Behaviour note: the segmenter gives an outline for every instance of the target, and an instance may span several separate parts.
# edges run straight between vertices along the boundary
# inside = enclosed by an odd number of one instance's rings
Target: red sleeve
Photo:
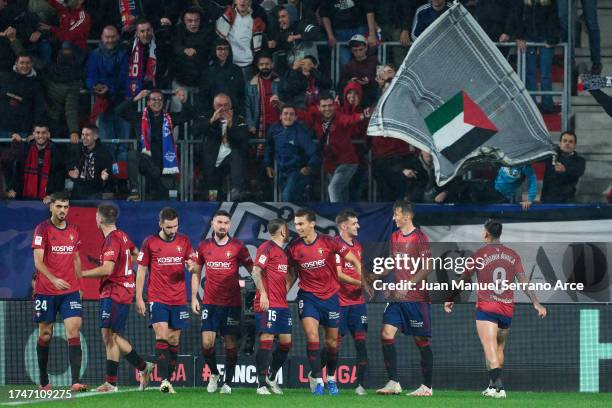
[[[265,269],[269,261],[269,251],[267,250],[268,246],[267,245],[263,245],[258,248],[258,249],[256,253],[255,262],[254,264],[262,269],[262,270]]]
[[[195,259],[194,259],[200,266],[204,265],[205,261],[204,250],[203,248],[204,244],[205,241],[200,242],[200,243],[196,252]]]
[[[361,113],[349,114],[345,114],[338,112],[336,114],[336,118],[338,125],[347,127],[352,126],[362,121],[362,115]]]
[[[331,244],[331,248],[333,252],[342,257],[345,257],[346,255],[350,250],[349,246],[347,245],[343,242],[339,240],[334,240],[330,239],[329,241]]]
[[[515,252],[514,254],[516,261],[514,266],[516,275],[525,273],[524,270],[520,256]]]
[[[247,248],[244,244],[241,244],[241,246],[238,255],[238,262],[246,268],[249,268],[253,266],[253,261],[251,258]]]
[[[112,238],[106,242],[103,248],[102,253],[102,262],[110,261],[116,263],[120,255],[120,248],[121,250],[120,244],[114,237],[110,237]]]
[[[80,232],[79,228],[75,226],[75,236],[76,234],[75,242],[76,240],[75,246],[77,251],[79,250],[82,244],[82,242],[80,238]]]
[[[47,240],[47,234],[46,229],[43,224],[39,224],[36,228],[34,232],[33,239],[31,247],[33,249],[45,249]]]
[[[188,255],[186,256],[186,260],[191,260],[197,263],[199,258],[198,253],[192,246],[189,240],[187,238],[186,243],[186,250]]]
[[[86,44],[87,39],[91,28],[91,19],[88,13],[80,9],[77,21],[67,29],[65,29],[60,22],[60,27],[51,27],[50,29],[53,35],[61,41],[70,41],[76,44],[74,45]]]
[[[147,267],[149,267],[151,261],[150,256],[149,239],[147,238],[143,243],[142,247],[139,253],[137,260],[140,265]]]

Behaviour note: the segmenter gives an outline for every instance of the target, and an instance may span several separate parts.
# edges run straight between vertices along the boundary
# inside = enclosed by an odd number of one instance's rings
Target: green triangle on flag
[[[460,91],[437,109],[431,113],[425,118],[425,122],[432,135],[436,150],[446,157],[449,161],[456,163],[477,149],[499,130],[496,127],[483,111],[465,91]]]

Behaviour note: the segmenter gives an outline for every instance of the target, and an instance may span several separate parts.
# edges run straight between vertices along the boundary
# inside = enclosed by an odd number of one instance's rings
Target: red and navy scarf
[[[39,175],[39,151],[35,142],[32,142],[29,147],[24,168],[24,175],[23,198],[37,198],[42,200],[46,195],[49,174],[51,169],[51,147],[50,143],[45,147],[43,161]]]

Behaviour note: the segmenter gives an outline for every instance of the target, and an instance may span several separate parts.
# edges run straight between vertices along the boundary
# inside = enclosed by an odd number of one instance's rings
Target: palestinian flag
[[[425,118],[425,122],[432,136],[436,149],[451,162],[456,163],[471,153],[482,145],[498,131],[496,127],[482,110],[469,96],[466,92],[461,91]]]

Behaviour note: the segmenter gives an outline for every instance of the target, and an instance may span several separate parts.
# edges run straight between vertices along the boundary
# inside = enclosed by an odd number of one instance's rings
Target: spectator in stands
[[[280,201],[287,202],[300,202],[305,200],[304,193],[306,186],[310,184],[313,171],[321,165],[317,147],[313,141],[311,132],[301,124],[296,122],[297,118],[296,108],[292,105],[284,105],[281,111],[280,122],[274,124],[270,129],[266,142],[264,160],[268,177],[272,179],[276,174],[280,193]],[[277,174],[273,167],[276,161]]]
[[[39,23],[39,29],[43,31],[50,31],[53,37],[55,37],[62,45],[66,44],[71,47],[76,58],[79,63],[83,62],[88,51],[87,42],[91,26],[91,17],[85,10],[84,6],[85,0],[68,0],[65,4],[57,0],[47,0],[50,5],[57,10],[59,18],[59,26],[51,26],[45,23]]]
[[[556,159],[550,158],[545,161],[546,166],[544,175],[543,186],[541,197],[541,202],[546,203],[568,203],[574,200],[576,192],[576,186],[580,177],[585,173],[585,159],[576,153],[577,137],[575,133],[565,131],[561,135],[559,145],[556,149],[557,153]]]
[[[352,54],[352,58],[349,62],[342,66],[339,82],[339,89],[343,90],[350,80],[358,83],[363,87],[364,95],[363,102],[366,107],[373,104],[377,98],[378,88],[376,80],[376,67],[380,64],[377,55],[368,53],[368,45],[364,36],[358,34],[351,37],[349,42],[350,50]]]
[[[415,13],[412,25],[411,36],[413,42],[417,37],[439,17],[446,11],[449,7],[445,0],[429,0],[429,2],[419,7]]]
[[[81,136],[82,145],[77,154],[69,158],[67,164],[68,176],[73,182],[73,187],[71,199],[92,200],[100,200],[106,184],[112,172],[112,157],[109,151],[98,139],[98,128],[94,125],[87,125],[82,129]]]
[[[252,66],[255,54],[261,50],[263,45],[263,36],[266,29],[266,24],[265,20],[258,16],[254,15],[251,6],[251,0],[235,0],[234,6],[228,6],[225,10],[222,16],[217,19],[216,26],[216,32],[220,37],[228,40],[231,45],[233,56],[233,62],[242,69],[245,81],[249,81],[252,76]]]
[[[106,26],[102,31],[100,45],[89,54],[85,84],[86,88],[94,95],[94,101],[90,119],[92,123],[98,122],[100,139],[125,139],[129,137],[129,124],[115,113],[115,107],[124,100],[127,85],[128,61],[128,54],[126,49],[118,43],[120,35],[114,26]],[[126,161],[127,145],[118,143],[115,148],[111,149],[116,161]]]
[[[323,166],[330,178],[328,186],[329,197],[331,202],[346,202],[349,198],[349,187],[351,180],[358,168],[358,157],[350,136],[350,127],[356,123],[370,117],[370,109],[366,109],[363,113],[356,113],[352,115],[348,115],[336,112],[337,106],[330,92],[324,91],[320,95],[318,108],[312,107],[307,111],[298,111],[298,115],[306,124],[309,128],[313,129],[319,141],[323,155]]]
[[[78,110],[78,101],[81,84],[81,67],[73,54],[72,47],[64,46],[58,53],[55,63],[49,64],[38,58],[32,57],[34,69],[40,74],[47,104],[47,116],[50,121],[50,133],[60,137],[65,137],[69,134],[73,145],[79,142]],[[17,55],[25,52],[21,41],[11,35],[11,47]]]
[[[157,71],[158,61],[157,47],[151,22],[141,19],[135,22],[136,31],[128,61],[127,82],[126,94],[128,98],[132,98],[139,94],[142,90],[148,90],[155,88],[157,79],[158,69]]]
[[[519,201],[522,206],[523,210],[528,210],[536,198],[538,190],[537,178],[531,164],[517,167],[509,167],[503,166],[499,169],[494,183],[494,187],[497,192],[501,194],[508,203],[515,203],[517,199],[517,193],[520,193],[520,188],[524,180],[528,179],[528,197],[525,202],[521,196]]]
[[[177,113],[170,113],[164,110],[164,98],[161,90],[142,90],[132,99],[127,99],[116,108],[117,113],[130,122],[139,142],[139,151],[128,151],[128,175],[130,187],[129,201],[140,201],[138,174],[142,174],[150,178],[154,199],[167,199],[169,190],[175,190],[176,175],[179,171],[177,151],[173,135],[173,127],[178,126],[194,118],[195,115],[184,91],[180,89],[175,92],[183,105],[182,111]],[[138,101],[147,97],[146,108],[141,112],[137,111]]]
[[[517,46],[521,52],[526,52],[526,86],[528,90],[533,91],[537,90],[536,82],[537,60],[539,55],[540,67],[541,91],[552,91],[552,63],[554,52],[554,47],[560,40],[560,27],[556,5],[553,0],[524,0],[518,13],[516,22],[514,23]],[[553,99],[552,95],[542,96],[541,113],[553,113]],[[527,47],[526,42],[534,42],[545,43],[544,47]]]
[[[15,64],[12,71],[7,73],[0,73],[0,108],[0,137],[4,138],[11,137],[15,134],[19,134],[23,137],[27,136],[31,130],[34,122],[41,119],[45,110],[44,98],[41,85],[36,71],[33,68],[33,64],[32,57],[28,54],[19,54],[15,60]]]
[[[245,104],[246,112],[246,122],[250,133],[258,138],[263,139],[266,137],[268,128],[279,119],[278,105],[271,101],[272,96],[280,94],[281,86],[280,78],[273,72],[272,59],[270,55],[266,53],[262,53],[256,57],[257,72],[246,86],[246,100]]]
[[[377,184],[377,188],[380,192],[382,201],[394,201],[406,198],[408,186],[406,176],[402,171],[411,169],[416,152],[409,144],[397,138],[377,136],[370,138],[372,153],[372,171]],[[417,198],[415,197],[412,201],[419,202],[423,201],[421,197]],[[418,172],[419,175],[428,174],[425,172]],[[433,170],[433,162],[431,167]]]
[[[10,47],[10,43],[9,36],[16,35],[29,53],[37,52],[39,49],[38,45],[41,32],[37,32],[38,23],[38,19],[37,15],[28,11],[27,5],[22,2],[13,2],[9,4],[7,0],[0,0],[0,72],[7,72],[11,70],[15,56]]]
[[[248,140],[248,132],[246,123],[243,117],[234,112],[230,96],[223,94],[219,94],[214,97],[213,104],[213,113],[209,116],[200,117],[193,127],[194,136],[204,139],[202,162],[202,168],[206,184],[206,189],[209,193],[209,199],[221,198],[220,191],[225,176],[230,175],[230,200],[240,200],[243,196],[243,182],[246,176],[245,156]]]
[[[578,20],[585,23],[589,39],[590,57],[592,63],[591,70],[591,74],[596,75],[600,75],[602,71],[601,50],[601,44],[600,31],[598,21],[598,7],[597,0],[581,0],[582,11],[582,15]],[[567,41],[568,29],[569,8],[572,3],[568,0],[557,0],[559,19],[561,27],[561,37],[562,41]],[[581,30],[581,26],[577,26],[578,34]],[[576,18],[576,11],[574,8],[574,18]]]
[[[177,26],[172,43],[173,47],[174,79],[172,83],[172,89],[184,88],[188,93],[194,92],[199,85],[201,80],[202,68],[205,67],[209,59],[209,50],[214,37],[211,27],[208,27],[203,24],[206,20],[201,9],[193,7],[186,9],[182,16],[182,23]],[[174,112],[179,111],[181,104],[175,96],[172,100],[172,105],[171,110]]]
[[[317,59],[318,55],[317,47],[313,42],[322,39],[322,32],[319,26],[307,20],[299,20],[297,14],[297,10],[289,5],[285,5],[278,10],[278,28],[269,34],[270,40],[268,43],[269,48],[275,51],[274,56],[276,60],[275,65],[280,76],[284,77],[288,69],[294,67],[296,62],[302,60],[307,56],[311,56]]]
[[[241,69],[232,62],[230,43],[224,39],[217,39],[214,43],[214,50],[215,54],[201,79],[200,90],[200,111],[209,112],[212,108],[212,103],[214,96],[220,93],[228,95],[231,99],[235,114],[244,116],[245,84],[244,78]]]
[[[516,17],[514,16],[518,11],[518,6],[517,2],[522,0],[480,0],[475,2],[474,16],[485,32],[493,42],[509,42],[514,31],[513,25]],[[505,48],[501,51],[509,51],[509,48]]]
[[[396,74],[397,70],[396,66],[390,63],[383,66],[380,72],[377,67],[376,81],[379,88],[378,93],[379,98],[390,85],[392,81]]]
[[[414,16],[417,7],[428,0],[378,0],[376,3],[376,21],[382,31],[382,37],[383,41],[399,41],[402,47],[394,47],[390,49],[390,60],[396,67],[402,63],[407,51],[407,47],[411,46],[412,40],[410,36],[411,26]]]
[[[302,59],[295,61],[291,71],[288,76],[285,91],[285,100],[302,109],[308,109],[309,107],[318,105],[320,91],[331,87],[332,83],[328,76],[318,70],[318,61],[313,55],[308,55]]]
[[[375,47],[378,41],[377,36],[377,28],[374,10],[374,2],[363,0],[329,0],[321,2],[319,13],[327,36],[329,47],[335,47],[337,41],[348,41],[356,35],[367,36],[366,44]],[[350,54],[346,47],[340,47],[340,65],[347,64],[350,58]]]
[[[50,195],[55,192],[64,191],[65,169],[64,155],[61,149],[50,140],[49,126],[41,122],[37,122],[33,127],[31,140],[26,144],[21,143],[22,137],[15,133],[12,138],[11,154],[12,160],[7,179],[7,198],[18,198],[34,200],[42,200],[46,204],[50,202]]]

